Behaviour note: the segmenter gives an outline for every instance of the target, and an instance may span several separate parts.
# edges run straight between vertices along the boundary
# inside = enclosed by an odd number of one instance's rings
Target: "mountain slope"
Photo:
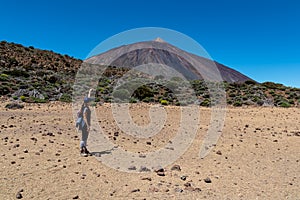
[[[146,64],[153,63],[169,66],[184,75],[186,79],[193,80],[202,79],[209,80],[220,80],[220,75],[223,80],[230,83],[239,82],[244,82],[252,79],[231,68],[225,66],[217,62],[189,53],[161,40],[157,40],[153,41],[140,42],[132,44],[125,45],[112,49],[106,52],[87,59],[86,62],[96,64],[102,64],[119,67],[130,68]]]

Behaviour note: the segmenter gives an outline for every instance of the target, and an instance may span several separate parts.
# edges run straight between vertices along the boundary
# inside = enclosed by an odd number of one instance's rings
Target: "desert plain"
[[[210,124],[210,108],[199,107],[200,122],[197,134],[189,148],[174,163],[163,167],[162,173],[157,173],[153,171],[137,173],[132,173],[116,170],[98,161],[95,156],[81,157],[79,153],[79,146],[80,134],[76,131],[72,110],[72,104],[54,102],[45,104],[24,104],[24,109],[6,109],[5,105],[9,102],[2,102],[0,106],[0,167],[0,199],[105,199],[198,199],[222,199],[226,200],[245,199],[286,199],[295,200],[300,199],[300,162],[300,108],[252,107],[226,108],[226,116],[221,136],[212,151],[203,159],[199,159],[199,150]],[[96,105],[95,110],[98,120],[106,135],[113,143],[128,151],[144,153],[164,146],[175,134],[180,119],[179,106],[164,106],[168,118],[161,132],[150,138],[138,139],[121,131],[116,124],[111,113],[110,104]],[[132,104],[130,111],[132,120],[141,125],[149,123],[148,111],[151,104]]]

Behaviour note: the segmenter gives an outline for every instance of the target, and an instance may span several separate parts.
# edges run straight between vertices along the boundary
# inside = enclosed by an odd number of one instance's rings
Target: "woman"
[[[91,96],[92,89],[90,89],[88,97],[86,97],[84,98],[84,102],[81,108],[81,112],[83,119],[83,125],[81,129],[82,131],[82,135],[80,143],[80,152],[82,156],[87,156],[90,154],[88,150],[87,149],[87,141],[90,129],[91,123],[91,111],[89,107],[90,102],[91,100],[90,96]]]

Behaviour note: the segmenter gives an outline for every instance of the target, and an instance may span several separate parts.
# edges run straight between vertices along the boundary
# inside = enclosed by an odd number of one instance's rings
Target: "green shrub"
[[[205,106],[206,107],[210,106],[210,100],[208,99],[206,99],[200,103],[200,106]]]
[[[145,98],[141,100],[144,102],[149,103],[150,102],[150,98],[149,97],[145,97]]]
[[[4,85],[0,85],[0,95],[6,95],[10,93],[10,88],[8,86]]]
[[[13,99],[16,100],[19,98],[17,96],[13,96]]]
[[[242,98],[244,101],[248,100],[248,97],[247,96],[243,96]]]
[[[286,101],[283,101],[279,103],[279,106],[282,107],[287,108],[291,107],[291,104],[290,103]]]
[[[257,103],[257,105],[261,106],[265,103],[264,102],[263,100],[259,100],[255,103]]]
[[[26,97],[24,96],[20,96],[20,100],[24,102],[26,101]]]
[[[130,95],[128,91],[129,90],[123,89],[117,89],[119,90],[115,90],[113,93],[113,97],[118,99],[123,100],[129,99]]]
[[[237,107],[241,107],[242,106],[242,102],[240,101],[235,101],[233,105],[233,106]]]
[[[291,98],[288,102],[289,104],[294,105],[294,100],[292,99]]]
[[[159,102],[163,105],[168,105],[170,103],[166,100],[162,100]]]
[[[229,93],[229,97],[235,97],[237,95],[234,93]]]
[[[275,93],[275,91],[274,90],[270,90],[269,93],[269,94],[273,96]]]
[[[232,100],[227,100],[227,104],[231,105],[233,103]]]
[[[144,85],[140,87],[135,90],[133,94],[134,97],[140,100],[142,100],[148,97],[149,99],[149,97],[153,97],[154,96],[154,92],[153,91],[149,86],[145,85]]]
[[[8,75],[3,73],[3,74],[0,75],[0,81],[6,81],[10,78],[9,77]]]
[[[137,100],[134,98],[130,98],[130,101],[128,102],[133,103],[137,103]]]
[[[252,85],[256,84],[256,82],[252,80],[249,80],[245,81],[245,84],[248,85]]]
[[[72,99],[71,95],[67,94],[63,94],[60,98],[59,100],[63,102],[72,102]]]

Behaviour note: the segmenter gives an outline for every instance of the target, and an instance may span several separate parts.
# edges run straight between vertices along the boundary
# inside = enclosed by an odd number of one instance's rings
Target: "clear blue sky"
[[[162,27],[172,29],[188,35],[202,45],[213,59],[243,73],[260,82],[271,81],[282,83],[289,86],[300,87],[300,1],[294,0],[219,0],[191,1],[187,0],[181,1],[154,0],[148,1],[138,0],[134,1],[98,0],[86,0],[82,1],[76,0],[48,0],[42,1],[24,0],[2,0],[0,4],[1,9],[0,16],[0,39],[42,49],[46,49],[78,58],[85,59],[89,52],[102,41],[120,32],[139,27]]]

